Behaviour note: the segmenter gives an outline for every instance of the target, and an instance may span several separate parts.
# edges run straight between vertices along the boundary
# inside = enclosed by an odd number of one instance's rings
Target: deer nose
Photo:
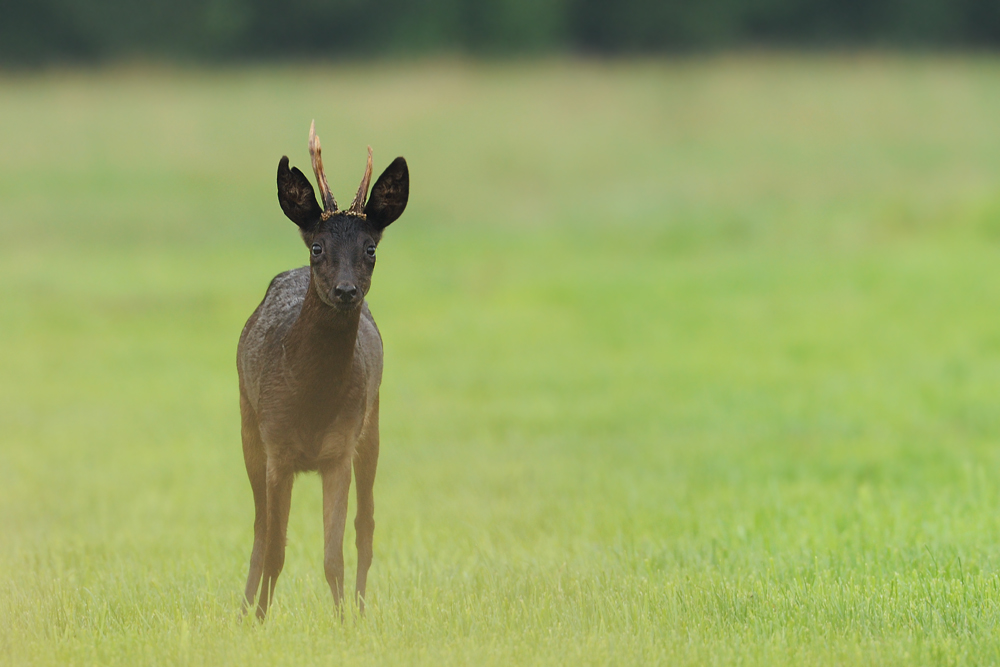
[[[356,285],[348,283],[340,283],[335,286],[334,291],[334,296],[344,302],[352,301],[356,296],[358,291]]]

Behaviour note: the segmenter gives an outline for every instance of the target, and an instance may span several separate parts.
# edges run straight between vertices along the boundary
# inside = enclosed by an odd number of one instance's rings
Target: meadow
[[[664,61],[427,62],[192,69],[151,67],[0,74],[0,572],[0,663],[12,665],[426,664],[967,665],[1000,662],[1000,58],[755,55]],[[323,572],[320,485],[316,475],[299,476],[293,494],[286,563],[267,622],[240,622],[239,607],[252,538],[252,501],[240,449],[235,351],[240,329],[275,273],[307,262],[307,251],[277,206],[273,174],[283,153],[308,172],[306,135],[315,117],[333,192],[349,201],[372,144],[377,175],[395,155],[407,156],[412,180],[409,208],[385,234],[369,298],[386,346],[374,562],[369,578],[369,614],[337,620]],[[352,521],[345,542],[348,582],[355,571]]]

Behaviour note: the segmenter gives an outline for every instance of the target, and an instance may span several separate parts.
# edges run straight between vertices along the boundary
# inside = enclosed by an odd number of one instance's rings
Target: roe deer
[[[381,337],[364,298],[370,287],[376,249],[385,228],[402,214],[408,201],[409,177],[405,160],[398,156],[377,179],[366,204],[373,157],[369,146],[366,172],[350,208],[339,211],[323,170],[320,143],[312,123],[308,148],[323,204],[321,210],[308,179],[283,156],[276,175],[280,208],[298,227],[310,254],[310,265],[282,273],[272,280],[260,305],[249,318],[240,337],[237,355],[244,459],[255,502],[254,540],[245,592],[244,612],[252,605],[263,576],[256,614],[264,619],[284,562],[287,524],[294,473],[317,470],[322,478],[326,577],[338,610],[342,606],[344,573],[343,544],[352,462],[357,485],[356,542],[358,554],[356,600],[363,614],[367,574],[371,563],[374,522],[373,488],[379,450],[379,391],[383,360]]]

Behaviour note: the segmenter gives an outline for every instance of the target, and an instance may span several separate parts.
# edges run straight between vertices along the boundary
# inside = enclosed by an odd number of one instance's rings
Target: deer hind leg
[[[244,615],[253,604],[259,586],[264,564],[264,551],[267,524],[266,501],[266,457],[260,435],[256,416],[246,397],[241,394],[242,432],[243,453],[247,472],[252,489],[255,507],[254,538],[245,592],[243,608]]]
[[[367,576],[372,560],[373,553],[374,513],[374,502],[373,489],[379,452],[378,402],[375,406],[358,446],[354,462],[354,469],[357,486],[357,509],[355,523],[358,558],[356,586],[356,601],[362,614],[364,613]]]
[[[326,577],[338,609],[342,608],[344,572],[343,543],[347,512],[348,497],[351,479],[351,458],[346,456],[341,460],[321,470],[323,491],[325,553],[324,558],[324,566]]]
[[[293,478],[292,471],[276,464],[272,458],[267,461],[266,498],[266,510],[267,514],[263,564],[263,585],[257,607],[257,616],[260,620],[265,617],[269,604],[273,599],[276,581],[282,570],[285,556],[285,547]]]

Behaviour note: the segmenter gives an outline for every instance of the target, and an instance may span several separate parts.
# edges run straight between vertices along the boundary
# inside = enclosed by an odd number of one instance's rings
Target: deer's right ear
[[[322,212],[318,204],[312,187],[305,175],[296,167],[289,169],[289,160],[287,156],[283,156],[279,162],[277,174],[277,183],[279,203],[284,214],[302,229],[307,231],[313,228],[319,221]]]

